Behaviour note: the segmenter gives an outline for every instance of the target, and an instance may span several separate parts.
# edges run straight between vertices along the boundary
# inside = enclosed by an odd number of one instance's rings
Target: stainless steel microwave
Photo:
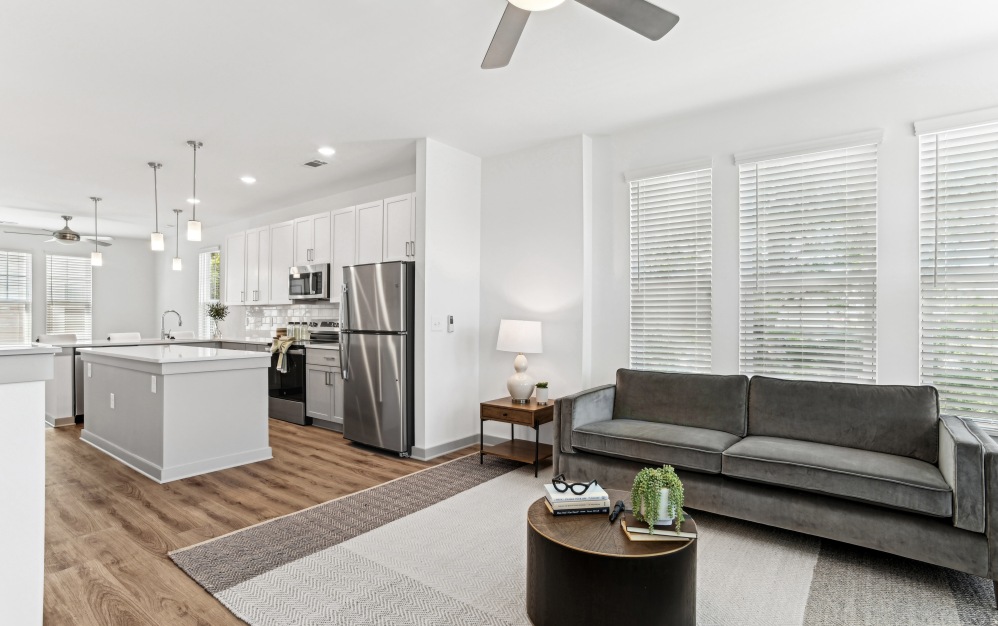
[[[329,264],[311,265],[290,267],[289,286],[289,300],[329,300]]]

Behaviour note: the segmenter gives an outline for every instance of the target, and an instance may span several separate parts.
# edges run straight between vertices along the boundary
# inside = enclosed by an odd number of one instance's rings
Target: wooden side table
[[[527,404],[514,403],[510,397],[481,402],[480,409],[480,463],[482,463],[485,454],[492,454],[500,457],[525,463],[533,463],[537,477],[539,461],[552,457],[552,446],[539,443],[539,425],[553,421],[554,402],[539,405],[533,397]],[[497,421],[509,423],[511,428],[511,437],[509,441],[491,446],[484,446],[484,425],[485,421]],[[523,425],[535,429],[535,440],[532,446],[530,441],[515,439],[514,432],[514,425]]]

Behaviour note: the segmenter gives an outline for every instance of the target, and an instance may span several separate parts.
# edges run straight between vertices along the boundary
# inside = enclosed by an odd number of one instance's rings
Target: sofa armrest
[[[576,394],[559,398],[556,403],[554,420],[555,424],[556,449],[563,453],[570,454],[574,452],[572,448],[572,431],[576,428],[592,422],[608,420],[612,418],[613,407],[615,394],[615,385],[610,384],[580,392]]]
[[[993,580],[998,580],[998,444],[976,423],[968,422],[969,428],[983,444],[985,467],[985,507],[986,517],[985,532],[987,536],[989,548],[989,577]]]
[[[939,423],[939,468],[944,478],[953,490],[953,525],[959,528],[980,533],[985,531],[986,505],[985,470],[985,444],[992,440],[971,421],[948,415],[941,415]]]

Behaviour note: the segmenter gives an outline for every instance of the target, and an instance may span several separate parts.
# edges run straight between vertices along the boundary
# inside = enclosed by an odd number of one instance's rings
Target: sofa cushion
[[[574,430],[572,438],[573,448],[589,452],[659,465],[668,464],[680,468],[717,474],[721,472],[721,453],[741,439],[737,436],[721,431],[678,425],[627,419],[611,419],[587,424]]]
[[[938,395],[934,387],[925,386],[872,385],[790,380],[754,376],[750,383],[748,434],[808,441],[909,457],[932,463],[938,461]]]
[[[722,472],[725,476],[827,494],[940,517],[952,517],[952,491],[935,465],[907,457],[798,440],[759,436],[749,436],[723,452]]]
[[[699,374],[682,374],[620,369],[617,372],[613,419],[639,420],[689,426],[721,431],[740,436],[746,435],[747,421],[748,378],[740,375],[727,376]]]

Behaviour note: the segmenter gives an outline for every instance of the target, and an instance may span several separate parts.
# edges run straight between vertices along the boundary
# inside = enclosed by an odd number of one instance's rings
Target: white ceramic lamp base
[[[526,357],[521,353],[514,359],[514,369],[517,371],[507,379],[507,388],[511,397],[514,402],[526,404],[532,394],[535,383],[534,379],[526,373],[528,363]]]

